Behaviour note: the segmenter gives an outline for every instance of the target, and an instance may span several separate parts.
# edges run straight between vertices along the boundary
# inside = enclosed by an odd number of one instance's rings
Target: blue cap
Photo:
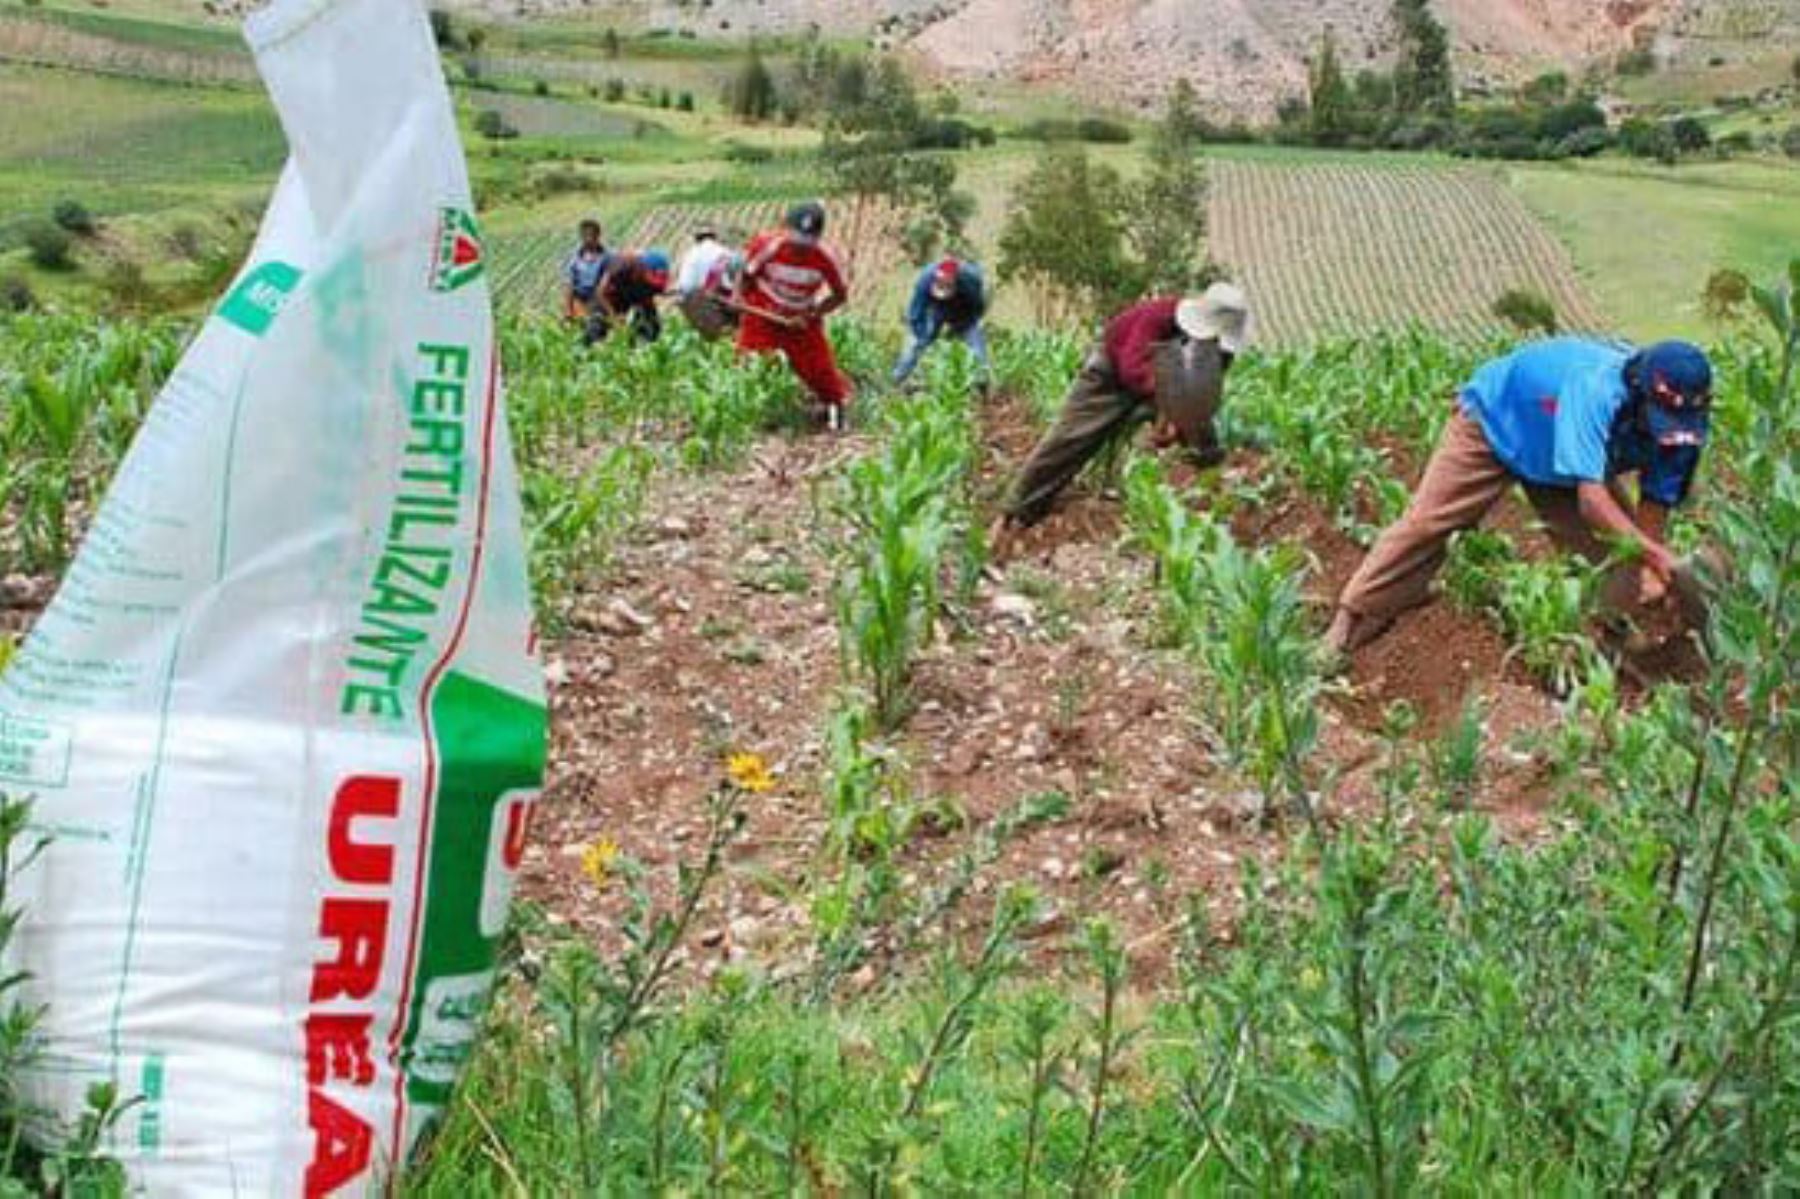
[[[1627,376],[1635,396],[1642,402],[1648,430],[1659,446],[1666,448],[1703,446],[1708,438],[1713,372],[1706,354],[1695,345],[1682,341],[1664,341],[1639,352],[1628,366]]]

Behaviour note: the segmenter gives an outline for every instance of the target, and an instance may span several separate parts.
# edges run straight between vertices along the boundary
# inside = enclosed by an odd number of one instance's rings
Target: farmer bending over
[[[598,313],[597,292],[611,257],[602,240],[602,230],[599,221],[590,218],[580,221],[578,246],[565,265],[564,312],[566,319],[584,324],[586,342],[591,343],[598,339],[593,328],[593,320]]]
[[[712,226],[703,226],[696,234],[696,244],[685,253],[676,276],[675,290],[677,306],[695,329],[710,341],[737,327],[738,320],[734,294],[737,277],[742,268],[742,256],[720,242]]]
[[[1405,515],[1382,535],[1344,590],[1326,644],[1337,653],[1349,653],[1379,636],[1401,613],[1424,602],[1453,533],[1476,526],[1511,485],[1519,483],[1555,540],[1593,562],[1605,560],[1609,540],[1636,544],[1642,555],[1637,598],[1644,604],[1661,603],[1676,582],[1687,583],[1664,539],[1668,511],[1686,499],[1707,437],[1712,371],[1704,352],[1685,342],[1663,342],[1644,350],[1574,337],[1530,344],[1479,369],[1463,391]],[[1639,495],[1632,496],[1625,481],[1635,474]]]
[[[625,253],[614,255],[597,291],[599,318],[589,326],[594,340],[605,337],[615,321],[626,320],[640,342],[648,343],[656,341],[660,335],[661,324],[656,301],[667,289],[669,281],[669,263],[666,255],[657,249],[638,253]]]
[[[1000,546],[1011,531],[1034,524],[1047,513],[1056,495],[1111,441],[1137,423],[1155,416],[1155,440],[1160,447],[1181,441],[1207,465],[1221,459],[1214,423],[1226,373],[1247,340],[1251,314],[1243,291],[1220,282],[1195,299],[1160,298],[1144,301],[1113,317],[1079,373],[1058,420],[1038,444],[1022,468],[994,541]]]
[[[822,244],[826,213],[819,202],[806,202],[789,211],[783,227],[754,237],[747,248],[736,301],[742,317],[736,346],[740,353],[780,353],[820,405],[827,428],[841,429],[851,392],[850,382],[838,369],[824,327],[824,318],[847,303],[848,289],[835,254]]]
[[[948,257],[925,268],[918,277],[906,315],[909,337],[907,347],[893,370],[892,381],[897,387],[911,375],[927,349],[945,332],[968,345],[979,364],[984,391],[991,366],[981,323],[988,305],[981,269],[974,263]]]

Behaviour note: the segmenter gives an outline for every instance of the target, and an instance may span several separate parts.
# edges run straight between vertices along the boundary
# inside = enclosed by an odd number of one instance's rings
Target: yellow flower
[[[759,754],[752,752],[730,754],[727,764],[728,775],[733,784],[744,791],[753,794],[763,794],[773,790],[776,784],[765,759]]]
[[[620,855],[619,845],[610,839],[603,838],[584,847],[580,856],[580,870],[596,888],[605,889]]]

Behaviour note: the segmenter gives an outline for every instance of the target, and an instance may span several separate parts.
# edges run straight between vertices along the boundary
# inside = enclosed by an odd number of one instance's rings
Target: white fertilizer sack
[[[278,0],[251,19],[247,32],[293,151],[250,260],[159,396],[61,588],[0,684],[0,791],[35,797],[34,818],[54,840],[13,897],[27,912],[9,967],[30,970],[29,999],[46,1005],[42,1056],[24,1082],[27,1098],[68,1122],[96,1080],[142,1099],[121,1121],[112,1147],[148,1193],[195,1195],[363,1194],[381,1189],[442,1105],[472,1047],[544,763],[545,703],[534,653],[516,478],[502,405],[490,299],[463,155],[428,22],[418,0]]]

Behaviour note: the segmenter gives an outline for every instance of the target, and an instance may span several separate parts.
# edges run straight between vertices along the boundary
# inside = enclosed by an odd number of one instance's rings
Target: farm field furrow
[[[1417,324],[1456,337],[1478,337],[1503,329],[1491,305],[1508,288],[1529,288],[1550,297],[1565,328],[1599,330],[1609,324],[1576,274],[1570,255],[1494,174],[1477,168],[1451,165],[1397,166],[1383,164],[1226,161],[1212,163],[1211,253],[1235,270],[1258,300],[1263,331],[1274,345],[1300,344],[1333,334]]]

